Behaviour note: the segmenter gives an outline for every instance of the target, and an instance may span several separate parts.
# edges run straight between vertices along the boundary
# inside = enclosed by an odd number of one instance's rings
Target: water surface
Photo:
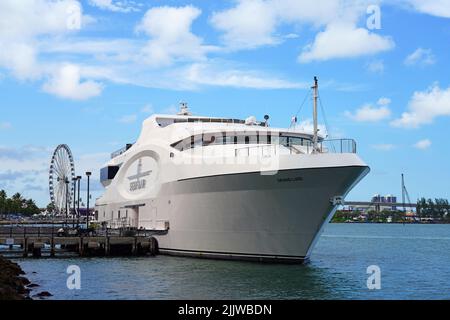
[[[133,258],[95,258],[17,259],[31,281],[40,285],[34,292],[46,290],[54,294],[53,299],[450,299],[450,225],[355,224],[329,224],[312,254],[310,263],[306,265],[281,265],[162,256]],[[73,263],[81,268],[81,290],[68,290],[66,284],[67,277],[66,268]],[[381,270],[381,290],[368,290],[366,269],[370,265],[378,265]]]

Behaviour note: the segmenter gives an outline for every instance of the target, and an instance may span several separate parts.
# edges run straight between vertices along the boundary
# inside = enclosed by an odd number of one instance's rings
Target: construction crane
[[[407,199],[409,204],[410,203],[411,203],[410,197],[406,187],[404,178],[404,174],[402,172],[401,178],[402,176],[402,197],[403,211],[406,212],[405,200]]]

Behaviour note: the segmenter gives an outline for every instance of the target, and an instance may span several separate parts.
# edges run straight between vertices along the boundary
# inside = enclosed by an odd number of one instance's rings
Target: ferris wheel
[[[58,214],[62,214],[64,212],[67,214],[66,208],[70,208],[70,204],[72,200],[74,189],[72,181],[75,177],[75,168],[72,154],[69,147],[65,144],[60,144],[54,151],[51,160],[49,172],[49,186],[50,198]]]

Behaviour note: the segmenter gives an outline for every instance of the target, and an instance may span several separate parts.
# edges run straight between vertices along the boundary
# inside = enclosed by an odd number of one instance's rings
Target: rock
[[[39,285],[38,284],[30,283],[31,284],[27,285],[28,288],[32,288],[39,287]]]
[[[53,296],[50,292],[46,291],[43,291],[39,293],[33,296],[37,297],[49,297]]]
[[[18,277],[19,280],[23,282],[21,283],[25,286],[29,285],[31,283],[27,278],[23,277]]]
[[[0,257],[0,300],[21,300],[25,299],[29,297],[29,289],[25,288],[25,285],[30,284],[29,280],[24,277],[21,277],[24,273],[18,264],[10,261],[1,256]]]

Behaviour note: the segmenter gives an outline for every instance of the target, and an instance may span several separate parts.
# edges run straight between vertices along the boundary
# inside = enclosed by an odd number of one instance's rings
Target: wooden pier
[[[0,251],[4,253],[21,253],[21,257],[32,257],[36,258],[45,257],[54,257],[59,254],[68,253],[75,253],[81,256],[123,256],[156,255],[158,252],[158,245],[156,239],[149,235],[137,235],[131,236],[108,232],[100,235],[80,236],[59,236],[55,229],[51,227],[0,227],[0,245],[4,246],[4,249]]]

